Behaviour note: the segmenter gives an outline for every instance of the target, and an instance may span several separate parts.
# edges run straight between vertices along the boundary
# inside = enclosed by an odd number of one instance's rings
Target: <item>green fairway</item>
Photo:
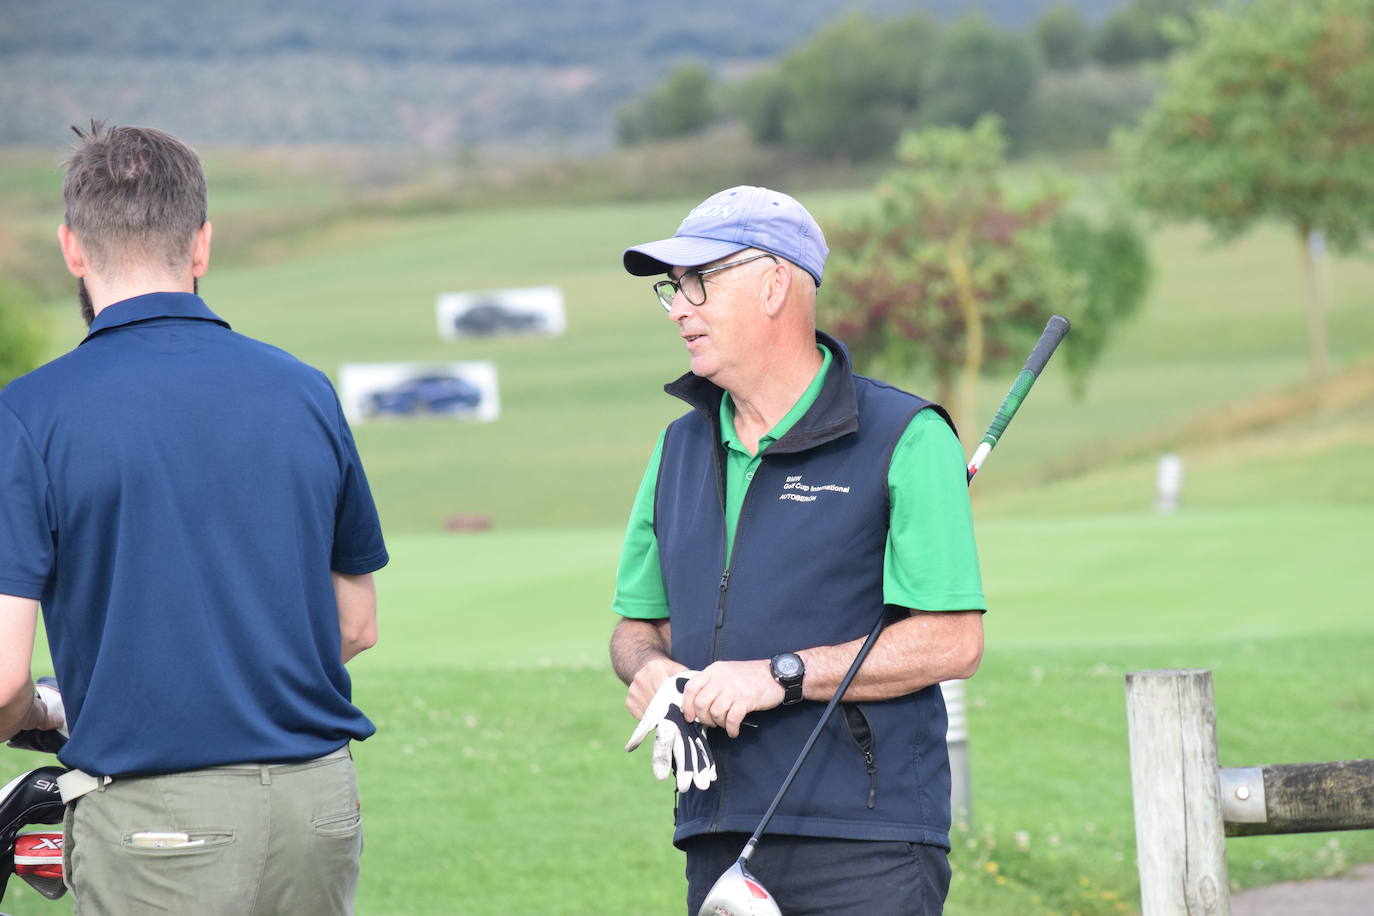
[[[1165,518],[1137,515],[985,520],[978,528],[990,603],[987,655],[969,690],[975,819],[971,833],[957,835],[951,914],[1114,913],[1133,906],[1136,892],[1123,688],[1125,671],[1162,667],[1207,667],[1215,672],[1221,762],[1230,766],[1365,757],[1374,739],[1373,623],[1367,610],[1374,572],[1362,561],[1370,529],[1367,506],[1197,512]],[[619,531],[608,529],[394,537],[394,564],[381,574],[382,641],[353,664],[357,700],[376,720],[379,734],[357,748],[368,837],[360,913],[676,913],[683,888],[680,860],[671,847],[671,791],[649,775],[647,754],[620,751],[633,722],[621,705],[624,690],[605,667],[610,571]],[[1374,834],[1355,834],[1229,840],[1230,874],[1241,885],[1336,871],[1347,861],[1374,860]],[[16,915],[61,911],[28,893],[4,904]],[[33,755],[0,755],[6,771],[37,763]]]
[[[976,822],[958,850],[959,878],[950,913],[1115,912],[1136,893],[1122,678],[1127,670],[1179,666],[1210,667],[1216,672],[1221,762],[1236,765],[1356,757],[1368,752],[1374,726],[1356,711],[1374,704],[1374,623],[1357,609],[1374,587],[1374,573],[1360,568],[1368,512],[1333,508],[1234,511],[1156,518],[1142,514],[1052,521],[990,520],[979,527],[990,602],[988,654],[970,689]],[[379,717],[379,735],[360,749],[370,829],[363,912],[666,913],[680,907],[681,864],[670,846],[672,792],[649,775],[647,756],[619,750],[633,722],[621,706],[624,690],[605,669],[609,582],[605,560],[615,552],[618,530],[408,537],[396,543],[400,566],[380,577],[386,606],[382,646],[355,665],[359,697]],[[1244,885],[1328,870],[1335,862],[1329,836],[1231,840],[1231,873]],[[401,836],[418,828],[435,855],[438,875],[423,884],[392,885],[384,876],[404,870],[412,852]],[[1374,836],[1353,833],[1336,838],[1342,856],[1374,859]]]
[[[378,723],[378,735],[357,747],[367,833],[360,914],[681,913],[681,857],[671,848],[672,790],[650,778],[648,753],[620,751],[633,723],[607,662],[611,593],[622,523],[657,431],[684,408],[659,388],[686,368],[683,351],[644,279],[626,278],[618,264],[623,246],[669,234],[694,200],[477,210],[419,217],[361,212],[309,231],[274,232],[340,199],[330,182],[289,182],[232,158],[211,174],[213,219],[226,246],[201,291],[237,329],[285,348],[336,376],[341,362],[491,359],[499,368],[502,419],[485,425],[437,420],[361,425],[356,430],[394,558],[380,575],[381,643],[352,664],[357,701]],[[1296,245],[1286,232],[1268,228],[1222,249],[1188,226],[1152,233],[1157,281],[1143,314],[1108,351],[1079,402],[1052,364],[973,489],[987,599],[987,654],[969,689],[974,825],[955,837],[953,916],[1127,913],[1138,907],[1123,687],[1125,672],[1166,666],[1213,669],[1223,766],[1374,757],[1374,566],[1374,398],[1357,394],[1210,435],[1251,406],[1306,389]],[[565,337],[444,343],[434,333],[433,298],[441,291],[546,284],[562,286],[568,302]],[[1374,861],[1374,832],[1229,840],[1230,877],[1239,887],[1338,872],[1349,862]],[[1334,262],[1333,362],[1357,374],[1374,353],[1374,261],[1356,257]],[[1151,514],[1156,459],[1166,447],[1185,458],[1183,511],[1169,517]],[[25,221],[52,221],[50,172],[28,160],[20,175]],[[863,193],[798,193],[825,221],[864,205]],[[17,916],[67,912],[12,881],[2,909]],[[54,355],[81,339],[73,304],[50,309]],[[492,532],[447,535],[443,520],[461,512],[489,515]],[[984,381],[977,433],[1010,383],[1010,377]],[[0,749],[0,779],[41,759]]]

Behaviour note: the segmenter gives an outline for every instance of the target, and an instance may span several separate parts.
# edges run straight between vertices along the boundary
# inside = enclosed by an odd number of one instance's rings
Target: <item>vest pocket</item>
[[[875,809],[877,788],[876,779],[877,772],[874,748],[874,737],[867,716],[857,704],[842,704],[846,726],[852,740],[863,756],[869,779],[869,788],[866,806],[870,809]]]

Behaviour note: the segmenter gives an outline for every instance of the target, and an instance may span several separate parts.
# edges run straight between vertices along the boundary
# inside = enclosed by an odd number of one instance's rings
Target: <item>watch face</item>
[[[775,676],[779,678],[790,678],[798,676],[802,671],[801,659],[797,655],[790,653],[778,655],[774,660]]]

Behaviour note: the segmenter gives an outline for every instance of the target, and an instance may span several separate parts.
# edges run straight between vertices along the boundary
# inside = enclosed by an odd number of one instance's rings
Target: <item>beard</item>
[[[78,299],[81,317],[88,329],[93,322],[96,313],[85,283],[84,278],[78,278]],[[199,278],[193,278],[193,295],[199,295]]]
[[[83,278],[78,278],[78,298],[81,316],[87,327],[90,328],[95,316],[95,311]]]

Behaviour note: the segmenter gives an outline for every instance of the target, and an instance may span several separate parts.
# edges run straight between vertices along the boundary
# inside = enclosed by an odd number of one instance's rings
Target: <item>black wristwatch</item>
[[[770,671],[775,680],[783,687],[785,692],[782,705],[787,706],[801,702],[803,698],[803,680],[805,672],[805,666],[801,657],[793,652],[783,652],[772,657],[770,661]]]

